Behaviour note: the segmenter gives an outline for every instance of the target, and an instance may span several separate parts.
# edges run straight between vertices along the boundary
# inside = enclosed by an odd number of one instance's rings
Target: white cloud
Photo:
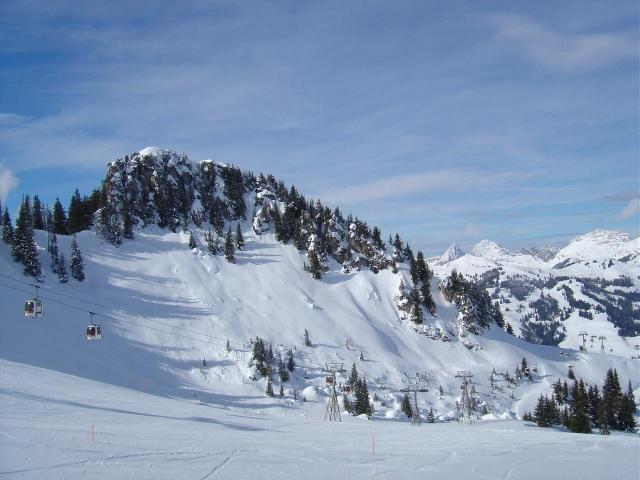
[[[496,26],[499,38],[504,40],[510,46],[519,48],[525,56],[546,67],[563,70],[591,69],[614,63],[618,61],[637,57],[637,45],[632,35],[624,33],[559,33],[547,29],[526,17],[518,15],[496,15],[490,17],[491,22]]]
[[[628,203],[618,215],[619,218],[624,219],[631,218],[631,217],[640,215],[640,198],[632,198]]]
[[[2,165],[0,165],[0,200],[5,201],[10,191],[14,189],[18,184],[18,180],[14,175],[12,171],[6,168]]]
[[[402,174],[353,186],[328,190],[317,194],[318,197],[332,202],[354,204],[389,198],[398,198],[417,193],[426,193],[446,190],[455,191],[475,191],[493,188],[511,180],[524,178],[529,175],[518,172],[494,172],[450,169],[437,171],[425,171],[413,174]]]

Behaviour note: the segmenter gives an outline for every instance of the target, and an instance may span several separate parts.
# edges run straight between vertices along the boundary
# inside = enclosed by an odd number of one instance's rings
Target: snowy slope
[[[0,331],[0,354],[3,359],[45,368],[111,384],[162,395],[199,398],[224,407],[257,410],[275,406],[272,400],[264,398],[265,380],[252,381],[249,367],[250,340],[258,334],[283,354],[293,347],[298,368],[286,390],[316,387],[324,399],[324,362],[340,361],[349,369],[353,362],[370,381],[370,394],[376,393],[387,405],[378,405],[378,416],[398,416],[394,400],[407,384],[407,377],[420,373],[428,393],[425,406],[434,406],[440,418],[456,418],[454,405],[460,394],[456,370],[470,370],[475,374],[480,398],[496,415],[510,417],[530,409],[539,392],[558,376],[565,377],[567,359],[555,348],[525,343],[495,328],[482,336],[456,337],[456,309],[435,293],[439,316],[426,318],[427,327],[439,326],[451,336],[449,343],[418,334],[401,318],[392,298],[405,271],[383,271],[376,275],[366,270],[350,274],[328,273],[318,282],[302,269],[304,258],[294,247],[275,242],[272,234],[256,235],[245,222],[246,250],[238,253],[237,264],[186,247],[187,235],[150,228],[137,233],[137,239],[116,248],[99,240],[92,231],[77,236],[86,262],[87,281],[60,285],[48,279],[41,289],[46,311],[45,317],[30,321],[21,316],[21,306],[30,289],[3,277],[0,296],[6,312]],[[637,380],[635,362],[626,358],[569,352],[578,373],[590,382],[599,383],[607,369],[615,365],[623,379]],[[492,392],[487,384],[490,370],[512,371],[523,357],[540,369],[539,383],[522,385],[513,391]],[[104,329],[105,341],[90,343],[82,338],[90,310],[109,316],[96,317]],[[3,244],[0,253],[3,275],[25,281]],[[310,331],[313,347],[301,346],[304,328]],[[441,384],[447,393],[442,400],[434,393]],[[232,342],[233,350],[227,354],[224,347],[227,338]],[[68,239],[60,236],[60,245],[68,245]],[[40,231],[39,242],[42,246],[45,237]],[[203,357],[208,367],[202,369]]]
[[[67,478],[108,479],[259,479],[292,478],[321,479],[329,477],[356,479],[384,478],[389,479],[451,479],[453,471],[458,479],[500,478],[537,479],[544,475],[550,478],[602,479],[607,478],[634,479],[640,474],[637,456],[640,439],[636,436],[614,432],[611,436],[582,435],[537,428],[522,422],[493,421],[473,424],[429,424],[415,429],[405,422],[373,421],[344,417],[342,423],[323,422],[314,405],[309,402],[294,416],[261,415],[249,412],[234,412],[195,400],[179,400],[126,389],[31,366],[0,360],[0,425],[0,475],[4,478],[53,480]]]

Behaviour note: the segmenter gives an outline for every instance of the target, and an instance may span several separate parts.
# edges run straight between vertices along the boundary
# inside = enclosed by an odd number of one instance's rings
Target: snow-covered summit
[[[640,238],[631,239],[627,233],[616,231],[598,229],[583,235],[578,236],[568,245],[559,251],[554,259],[555,263],[568,259],[595,261],[602,261],[611,259],[628,261],[640,256]]]
[[[138,152],[142,157],[147,156],[158,157],[164,154],[169,153],[170,153],[170,150],[160,148],[160,147],[153,146],[149,146],[149,147],[144,148]]]
[[[443,254],[437,261],[438,264],[446,264],[461,257],[466,254],[456,243],[452,243]]]
[[[473,255],[490,259],[495,260],[501,259],[505,257],[509,257],[513,255],[510,251],[501,246],[495,242],[484,239],[474,245],[470,253]]]

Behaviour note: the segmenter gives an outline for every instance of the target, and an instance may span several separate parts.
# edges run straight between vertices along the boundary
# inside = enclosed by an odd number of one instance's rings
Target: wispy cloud
[[[494,15],[489,17],[496,29],[498,38],[511,47],[516,48],[524,55],[539,64],[554,69],[572,71],[576,70],[591,69],[638,57],[638,50],[637,39],[632,35],[622,32],[592,33],[559,32],[548,29],[530,18],[520,15]]]
[[[8,195],[18,184],[18,180],[15,176],[12,171],[0,164],[0,200],[5,201]]]
[[[617,216],[622,219],[626,219],[640,216],[640,198],[635,198],[630,200],[627,204]]]
[[[422,194],[445,191],[478,191],[495,188],[517,178],[521,178],[532,175],[519,172],[497,172],[451,169],[436,171],[425,171],[412,174],[404,174],[393,176],[380,180],[333,189],[318,193],[319,197],[334,202],[341,202],[349,204],[355,204],[391,198],[399,198],[418,193]]]

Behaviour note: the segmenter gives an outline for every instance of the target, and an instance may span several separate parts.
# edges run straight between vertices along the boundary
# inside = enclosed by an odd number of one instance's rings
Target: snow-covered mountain
[[[597,337],[606,336],[606,349],[631,355],[640,339],[640,279],[637,274],[640,267],[640,239],[630,239],[627,234],[613,231],[598,230],[577,237],[561,250],[543,246],[539,249],[525,249],[520,253],[513,253],[485,239],[472,248],[471,253],[445,263],[433,261],[433,268],[442,277],[454,269],[479,281],[490,290],[493,299],[499,302],[506,319],[518,334],[534,342],[556,344],[573,348],[581,346],[583,337],[577,335],[585,331],[589,333],[588,347],[600,350],[601,344]]]
[[[452,243],[443,254],[437,259],[437,263],[442,265],[446,264],[463,256],[465,253],[456,243]]]
[[[33,295],[31,281],[11,256],[10,247],[0,241],[0,300],[4,314],[0,327],[0,359],[6,417],[41,418],[46,404],[53,423],[43,423],[41,435],[49,438],[63,420],[81,410],[87,414],[72,419],[92,425],[102,420],[109,423],[108,441],[112,452],[132,419],[153,437],[167,424],[201,423],[223,439],[230,428],[230,453],[221,465],[243,455],[242,439],[233,430],[264,431],[270,459],[283,427],[302,445],[324,429],[313,423],[323,418],[329,394],[327,363],[343,364],[336,377],[341,408],[351,393],[345,388],[352,364],[367,382],[375,420],[382,420],[389,439],[402,437],[392,425],[407,422],[400,405],[405,392],[418,387],[421,417],[432,409],[438,423],[461,418],[460,370],[473,373],[472,395],[475,418],[489,420],[521,418],[558,377],[566,380],[570,361],[577,376],[598,385],[609,368],[616,368],[623,383],[630,379],[637,394],[640,384],[632,341],[615,335],[615,327],[594,310],[594,323],[614,350],[602,356],[594,347],[584,352],[526,342],[500,329],[490,303],[463,299],[460,310],[439,291],[439,283],[454,268],[476,274],[511,318],[509,299],[499,285],[517,274],[531,282],[545,278],[542,272],[554,272],[553,296],[572,290],[574,302],[587,302],[588,294],[575,289],[574,266],[555,268],[532,256],[512,253],[490,242],[482,242],[466,255],[452,245],[445,265],[433,265],[435,276],[412,272],[410,256],[399,237],[385,243],[378,228],[306,198],[269,175],[255,175],[208,159],[197,163],[173,152],[152,147],[110,163],[94,228],[75,234],[85,262],[85,280],[60,284],[50,265],[46,231],[34,232],[43,274],[39,296],[46,312],[42,318],[28,319],[22,315],[23,302]],[[271,374],[261,375],[254,356],[260,338],[274,355]],[[196,460],[207,456],[192,441],[187,452],[150,446],[139,455],[193,455]],[[638,260],[620,258],[604,269],[612,280],[622,271],[630,276]],[[91,316],[102,326],[103,341],[88,342],[83,335]],[[23,451],[22,424],[10,420],[11,451]],[[370,428],[343,414],[349,435],[371,437]],[[283,378],[278,362],[291,354],[296,364],[288,379]],[[57,235],[60,251],[69,259],[71,236]],[[69,432],[62,434],[65,455],[75,456]],[[58,449],[36,445],[52,465]],[[530,368],[531,378],[515,375],[524,357]],[[82,469],[85,453],[65,464],[67,468]],[[293,424],[303,418],[312,430],[303,432]],[[239,247],[228,262],[228,239]],[[211,478],[219,469],[211,467],[197,478]],[[422,304],[428,291],[433,298],[432,310]],[[631,285],[614,287],[636,293],[635,276]],[[300,455],[309,455],[318,448],[307,444]],[[286,419],[277,426],[264,415]],[[271,378],[275,397],[265,396]],[[601,262],[578,267],[600,269]],[[25,470],[17,460],[12,472]],[[309,332],[310,346],[304,343],[305,330]],[[117,457],[113,452],[100,465]],[[533,298],[525,285],[525,299]],[[305,475],[293,468],[289,474]]]

